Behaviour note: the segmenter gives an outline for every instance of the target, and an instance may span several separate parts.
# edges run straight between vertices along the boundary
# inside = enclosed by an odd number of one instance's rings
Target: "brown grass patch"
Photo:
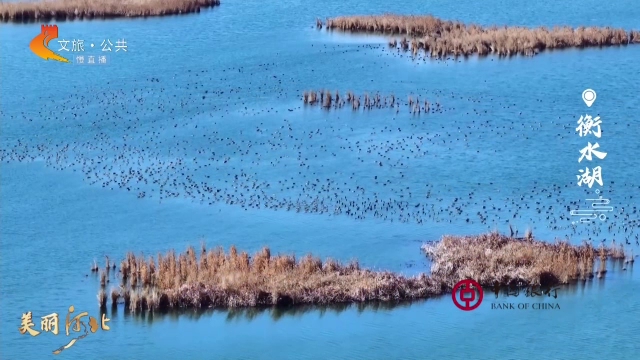
[[[465,24],[458,21],[448,21],[429,16],[407,16],[389,14],[376,16],[350,16],[327,19],[326,28],[350,32],[361,32],[410,37],[414,40],[410,42],[405,37],[400,43],[402,49],[411,51],[415,54],[422,50],[429,56],[436,58],[451,56],[485,55],[494,54],[501,56],[524,55],[534,55],[542,51],[552,49],[596,47],[622,45],[640,43],[640,31],[629,31],[607,27],[555,27],[550,29],[545,27],[531,28],[512,26],[497,26],[485,27],[473,24]],[[395,39],[389,42],[389,46],[395,48],[398,43]]]
[[[0,20],[16,22],[45,21],[53,20],[58,21],[80,19],[131,17],[159,16],[200,12],[201,7],[211,7],[220,5],[220,0],[88,0],[43,0],[31,2],[0,2]]]
[[[377,301],[389,302],[434,297],[451,290],[458,281],[469,278],[474,279],[484,286],[492,286],[498,283],[508,285],[516,281],[529,285],[556,285],[593,277],[596,258],[603,267],[608,258],[621,259],[626,257],[622,248],[595,248],[589,244],[572,245],[567,242],[548,243],[532,239],[533,235],[523,238],[516,238],[496,233],[468,237],[444,236],[440,242],[424,245],[423,249],[432,262],[431,274],[411,277],[385,271],[375,271],[360,268],[358,262],[341,263],[332,259],[323,260],[308,254],[298,260],[294,255],[272,255],[269,248],[264,248],[252,256],[245,252],[239,252],[233,245],[227,253],[221,248],[207,250],[203,245],[198,255],[192,246],[180,255],[172,251],[147,258],[129,253],[121,269],[123,276],[128,274],[129,283],[125,280],[117,297],[122,296],[127,307],[134,311],[147,309],[160,310],[175,308],[202,308],[213,307],[228,308],[304,304],[325,305],[329,304]],[[604,276],[604,268],[600,268],[597,274]],[[126,268],[142,270],[126,272]]]
[[[157,262],[152,256],[146,260],[131,253],[127,255],[127,263],[140,262],[141,268],[155,268],[151,282],[142,281],[142,271],[136,275],[129,273],[129,284],[125,285],[130,291],[122,291],[125,301],[133,312],[147,308],[153,309],[219,307],[230,308],[248,306],[297,304],[322,304],[360,302],[378,300],[385,301],[423,298],[442,293],[439,284],[425,275],[411,278],[384,271],[379,272],[361,269],[356,260],[344,265],[330,258],[324,261],[311,255],[297,259],[292,255],[282,255],[272,256],[269,249],[265,248],[251,256],[232,247],[227,254],[222,248],[207,251],[203,249],[197,257],[193,247],[189,247],[186,252],[178,255],[173,251],[158,255]]]
[[[566,284],[577,280],[593,278],[595,261],[597,258],[601,267],[605,266],[607,259],[623,259],[625,255],[623,248],[594,248],[589,242],[577,246],[564,241],[552,243],[534,240],[532,235],[518,239],[493,232],[473,237],[445,236],[437,243],[424,245],[423,249],[432,260],[431,275],[443,281],[445,286],[450,288],[459,281],[466,278],[474,279],[484,286],[491,286],[498,282],[505,285],[518,281],[530,285],[543,285]]]

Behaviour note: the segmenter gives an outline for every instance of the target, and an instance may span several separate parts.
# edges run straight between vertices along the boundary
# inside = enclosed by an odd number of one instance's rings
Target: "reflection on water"
[[[144,322],[150,325],[153,321],[166,320],[171,320],[176,321],[180,318],[185,318],[191,320],[198,320],[203,317],[210,317],[216,315],[220,315],[224,316],[227,322],[241,321],[250,322],[261,316],[267,316],[275,322],[287,317],[301,317],[306,314],[315,313],[322,317],[326,314],[338,315],[348,310],[354,310],[358,313],[362,313],[368,311],[375,313],[379,311],[388,311],[401,308],[406,308],[414,304],[422,303],[428,300],[414,300],[416,301],[388,302],[344,303],[325,305],[301,305],[281,307],[280,306],[235,308],[233,309],[184,309],[161,311],[144,311],[133,313],[123,308],[122,303],[115,307],[111,306],[109,314],[115,318],[121,310],[125,316],[135,322]]]

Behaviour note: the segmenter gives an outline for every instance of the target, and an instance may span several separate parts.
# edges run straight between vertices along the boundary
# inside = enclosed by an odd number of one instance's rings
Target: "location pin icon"
[[[590,108],[595,101],[596,99],[596,93],[594,90],[590,89],[583,90],[582,97],[585,103]]]

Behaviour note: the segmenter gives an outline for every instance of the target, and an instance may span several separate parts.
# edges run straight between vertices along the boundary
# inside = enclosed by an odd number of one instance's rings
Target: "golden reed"
[[[273,256],[267,247],[252,256],[245,252],[239,253],[233,245],[227,254],[220,248],[208,251],[203,244],[198,255],[193,247],[189,247],[184,253],[177,255],[174,251],[147,258],[129,253],[119,266],[123,281],[119,289],[113,289],[111,293],[112,302],[122,298],[131,311],[149,309],[160,310],[190,307],[200,308],[215,307],[227,308],[270,305],[350,303],[377,300],[385,301],[423,298],[440,293],[439,284],[425,275],[413,278],[406,277],[388,272],[378,272],[362,269],[356,261],[345,264],[329,259],[323,261],[310,255],[298,259],[290,254]],[[99,299],[107,297],[101,293]]]
[[[200,12],[202,7],[211,7],[220,5],[220,0],[42,0],[31,2],[0,2],[0,20],[6,22],[24,22],[53,20],[58,21],[80,19],[98,19],[122,17],[135,17],[158,16],[192,13]]]
[[[442,58],[448,56],[465,56],[476,54],[481,56],[493,54],[501,56],[526,55],[531,56],[545,50],[555,49],[595,47],[635,44],[640,43],[640,31],[617,29],[609,27],[555,27],[550,29],[545,27],[534,28],[498,26],[485,27],[473,24],[466,24],[456,21],[446,21],[430,16],[408,16],[388,14],[376,16],[347,16],[328,19],[325,28],[351,32],[359,32],[376,33],[394,36],[405,36],[400,43],[402,49],[412,51],[416,56],[421,49],[425,54],[434,58]],[[395,38],[388,43],[392,47],[396,47],[398,43]]]
[[[594,272],[596,259],[602,268],[608,259],[619,261],[626,259],[623,247],[604,247],[594,248],[591,244],[586,242],[581,245],[573,245],[566,241],[559,241],[552,243],[535,240],[530,232],[523,238],[516,238],[493,232],[477,236],[462,237],[456,236],[444,236],[438,243],[424,244],[423,249],[432,261],[431,275],[444,282],[445,287],[451,287],[460,280],[462,273],[472,278],[484,286],[492,286],[497,281],[504,284],[515,280],[534,285],[568,284],[575,281],[593,278],[599,272]]]
[[[547,285],[562,284],[594,277],[594,266],[596,258],[603,263],[609,258],[624,258],[624,249],[596,249],[588,244],[577,246],[564,242],[552,244],[536,240],[531,236],[521,239],[495,233],[469,237],[445,236],[439,242],[425,245],[423,249],[432,262],[431,273],[411,277],[386,271],[362,270],[356,260],[345,264],[329,259],[324,261],[309,254],[299,259],[292,255],[272,255],[269,248],[264,248],[251,256],[245,252],[238,252],[234,245],[226,254],[222,248],[207,250],[203,243],[198,255],[192,246],[181,254],[177,254],[172,250],[155,258],[129,253],[119,266],[122,282],[118,289],[112,289],[110,295],[114,307],[121,298],[132,312],[143,310],[165,310],[177,308],[227,308],[280,305],[349,303],[372,301],[396,301],[426,298],[440,295],[451,290],[458,281],[470,277],[489,287],[498,282],[505,285],[517,280],[532,285]],[[98,297],[101,307],[106,306],[107,294],[102,285]]]

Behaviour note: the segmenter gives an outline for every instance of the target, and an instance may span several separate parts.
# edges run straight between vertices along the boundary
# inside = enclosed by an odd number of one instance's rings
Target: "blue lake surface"
[[[60,39],[84,39],[86,53],[101,55],[102,40],[126,39],[128,50],[109,53],[109,65],[83,66],[43,61],[32,54],[27,45],[40,30],[40,24],[0,24],[0,359],[82,358],[295,359],[582,359],[637,359],[640,352],[640,274],[631,265],[611,264],[605,278],[560,289],[557,299],[520,297],[513,301],[559,303],[560,310],[495,310],[490,304],[507,301],[487,291],[482,306],[471,312],[458,311],[449,296],[395,306],[306,307],[287,310],[252,310],[133,315],[120,306],[114,314],[109,306],[110,331],[90,335],[56,357],[51,353],[69,339],[44,332],[36,337],[19,334],[20,315],[31,310],[38,329],[40,317],[55,311],[64,317],[69,306],[97,317],[98,278],[89,270],[94,258],[102,265],[106,254],[119,263],[128,250],[149,255],[190,245],[231,246],[253,252],[266,245],[276,253],[314,254],[346,261],[356,257],[362,266],[414,274],[430,270],[420,245],[448,234],[474,234],[495,229],[508,233],[510,224],[522,234],[528,227],[538,239],[630,243],[625,249],[637,254],[640,188],[637,179],[640,96],[640,46],[556,51],[528,58],[427,61],[387,48],[386,38],[315,30],[315,19],[350,14],[414,13],[487,25],[593,25],[640,29],[640,9],[634,1],[489,2],[411,1],[394,4],[380,1],[265,2],[232,0],[198,14],[161,18],[60,22]],[[302,92],[308,89],[391,95],[405,102],[410,95],[442,104],[439,112],[412,116],[406,107],[353,111],[349,108],[325,110],[302,105]],[[588,199],[604,196],[614,208],[605,221],[576,225],[568,210],[589,207]],[[602,165],[605,186],[588,189],[575,183],[579,168]],[[602,118],[602,138],[581,137],[574,131],[581,114]],[[577,163],[586,141],[599,142],[606,159]],[[598,91],[595,104],[587,109],[580,96],[586,87]],[[205,184],[215,189],[213,193],[198,192]],[[112,273],[107,288],[118,282]]]

